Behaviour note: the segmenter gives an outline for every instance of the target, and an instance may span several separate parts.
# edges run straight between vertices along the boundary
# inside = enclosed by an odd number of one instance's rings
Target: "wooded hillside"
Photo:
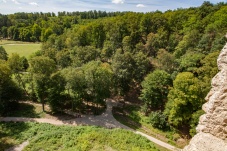
[[[210,88],[210,83],[211,79],[217,72],[216,60],[219,53],[226,41],[225,35],[227,31],[227,3],[212,4],[209,2],[204,2],[200,7],[184,9],[171,10],[164,12],[158,11],[147,13],[124,12],[108,13],[99,11],[79,12],[70,13],[66,12],[59,12],[57,16],[53,13],[19,13],[8,15],[0,15],[1,36],[8,39],[34,42],[38,41],[42,41],[42,49],[36,53],[28,60],[29,66],[25,59],[15,54],[9,59],[5,53],[4,48],[0,46],[0,57],[1,61],[0,68],[0,107],[3,115],[10,108],[9,103],[20,99],[9,96],[16,96],[9,93],[16,89],[19,95],[20,90],[28,97],[50,105],[54,111],[60,111],[69,104],[71,105],[73,110],[80,110],[84,102],[90,103],[97,107],[105,105],[104,99],[111,96],[125,96],[131,89],[139,89],[142,108],[145,115],[152,115],[151,124],[155,127],[162,128],[171,127],[180,128],[185,126],[190,128],[190,135],[195,134],[195,127],[199,117],[202,113],[201,108],[205,97]],[[12,79],[12,75],[17,78]]]

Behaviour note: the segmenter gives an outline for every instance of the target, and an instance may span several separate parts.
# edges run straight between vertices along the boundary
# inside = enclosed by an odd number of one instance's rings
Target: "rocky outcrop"
[[[191,143],[182,150],[184,151],[227,151],[227,147],[226,143],[222,140],[208,133],[205,133],[201,132],[197,134],[192,138],[193,139],[189,142]]]
[[[206,113],[200,117],[199,123],[196,129],[197,130],[197,134],[193,137],[188,146],[187,146],[182,150],[187,151],[227,151],[227,43],[222,50],[217,60],[219,72],[212,80],[211,85],[212,87],[206,98],[205,98],[207,102],[203,105],[203,109]]]

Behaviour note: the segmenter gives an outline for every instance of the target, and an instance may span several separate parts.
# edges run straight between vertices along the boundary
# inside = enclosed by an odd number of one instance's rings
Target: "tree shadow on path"
[[[13,146],[20,144],[27,139],[26,137],[22,137],[21,134],[21,133],[25,131],[29,128],[28,124],[27,124],[23,122],[0,122],[0,150],[3,151]]]
[[[18,103],[16,107],[17,108],[7,113],[5,116],[12,117],[23,117],[36,118],[40,118],[42,113],[42,111],[38,112],[36,110],[35,106],[31,104],[23,103]]]

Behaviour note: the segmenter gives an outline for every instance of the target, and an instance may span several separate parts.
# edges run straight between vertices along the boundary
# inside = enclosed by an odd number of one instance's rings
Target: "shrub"
[[[196,133],[196,126],[198,125],[199,119],[200,116],[205,113],[203,110],[200,110],[196,111],[196,112],[192,114],[192,119],[190,121],[190,135],[193,137]]]
[[[157,112],[151,112],[149,116],[149,121],[152,126],[159,129],[165,130],[169,129],[169,125],[167,121],[167,116],[160,111],[155,111]]]

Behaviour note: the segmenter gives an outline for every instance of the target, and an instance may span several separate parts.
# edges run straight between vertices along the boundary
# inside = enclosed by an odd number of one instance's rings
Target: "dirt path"
[[[82,125],[94,125],[109,128],[121,128],[133,131],[135,133],[141,135],[145,137],[151,141],[155,143],[172,151],[180,150],[175,147],[168,144],[157,139],[153,137],[138,131],[134,131],[134,130],[120,123],[113,117],[112,112],[112,107],[116,105],[116,102],[113,100],[109,99],[105,102],[107,103],[107,107],[106,112],[101,115],[96,116],[92,115],[82,115],[82,117],[69,120],[50,119],[44,118],[33,118],[13,117],[0,117],[0,121],[4,121],[7,122],[11,121],[22,122],[30,122],[47,123],[55,125],[75,125],[73,126]],[[16,150],[14,151],[18,151],[20,150]]]
[[[22,151],[24,147],[25,148],[29,143],[27,140],[26,142],[24,142],[21,144],[17,146],[12,147],[4,151]]]

